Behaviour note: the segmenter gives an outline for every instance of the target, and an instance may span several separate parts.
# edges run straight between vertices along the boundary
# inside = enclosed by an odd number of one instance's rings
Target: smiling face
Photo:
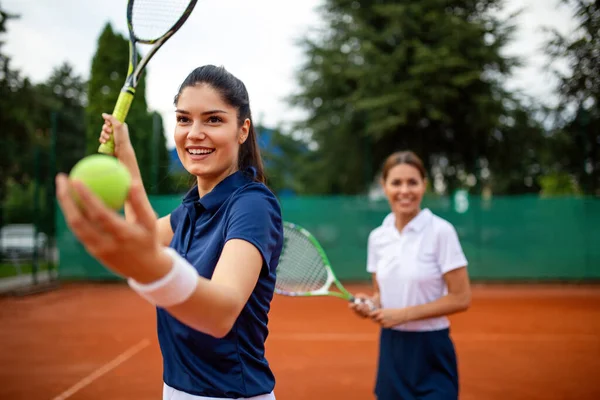
[[[426,189],[426,181],[419,170],[414,165],[403,163],[394,166],[389,169],[384,180],[382,180],[382,185],[392,211],[398,216],[413,217],[419,213],[422,199]]]
[[[204,187],[212,188],[223,179],[238,169],[238,155],[240,146],[247,138],[251,121],[247,119],[240,125],[238,121],[238,110],[225,102],[219,92],[206,83],[184,88],[179,95],[176,106],[176,116],[177,122],[174,135],[174,139],[178,155],[185,169],[192,174],[198,177],[199,188]]]

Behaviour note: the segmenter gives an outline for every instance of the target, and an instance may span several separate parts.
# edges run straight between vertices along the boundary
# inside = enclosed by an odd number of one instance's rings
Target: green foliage
[[[91,154],[97,152],[99,135],[103,120],[100,114],[112,112],[126,76],[128,64],[128,40],[121,35],[114,32],[110,24],[107,24],[99,37],[96,52],[92,59],[90,77],[88,85],[88,104],[86,108],[87,124],[87,140],[86,153]],[[139,84],[135,99],[130,109],[127,119],[130,126],[132,121],[138,122],[144,119],[147,113],[147,107],[145,97],[145,81],[142,77]],[[148,139],[151,132],[145,131]],[[132,139],[135,135],[131,132]]]
[[[585,193],[600,195],[600,27],[600,5],[597,1],[583,0],[563,0],[562,3],[573,13],[577,28],[566,36],[555,30],[549,29],[552,35],[547,44],[547,51],[552,60],[565,62],[568,66],[567,73],[558,69],[554,71],[559,80],[558,93],[561,101],[556,111],[560,115],[562,122],[557,129],[565,143],[561,153],[561,163],[564,169],[573,174],[580,183]]]
[[[554,71],[560,79],[559,93],[565,101],[572,101],[579,105],[584,105],[585,109],[591,109],[598,110],[598,98],[600,94],[600,38],[598,33],[600,28],[600,5],[597,1],[585,0],[561,0],[562,4],[569,8],[577,25],[575,31],[563,36],[557,29],[549,29],[552,35],[551,39],[547,44],[547,52],[553,59],[566,61],[569,67],[567,72]]]
[[[289,135],[283,133],[278,129],[270,130],[258,125],[257,129],[258,135],[258,140],[261,145],[261,153],[264,163],[267,180],[267,185],[276,193],[282,193],[286,191],[292,192],[298,194],[303,194],[307,192],[307,188],[314,177],[313,173],[307,165],[311,162],[309,158],[310,155],[307,146],[304,142]],[[268,144],[264,141],[268,135]]]
[[[20,184],[11,179],[9,179],[7,183],[8,194],[4,204],[4,222],[7,224],[30,223],[34,211],[36,183],[34,181],[30,181],[24,184]],[[44,210],[38,210],[42,214]]]
[[[576,181],[573,176],[565,172],[556,172],[545,175],[539,177],[539,184],[541,188],[540,195],[546,197],[553,196],[580,195],[581,191]]]
[[[19,158],[26,154],[27,144],[32,132],[28,129],[26,109],[15,105],[22,105],[28,97],[26,93],[31,91],[31,85],[28,80],[22,78],[19,72],[13,69],[10,64],[10,58],[3,53],[4,42],[0,40],[0,134],[2,138],[2,146],[0,146],[0,202],[5,199],[8,179],[13,176],[19,181],[24,174]],[[0,9],[0,36],[7,31],[7,22],[15,17]]]
[[[13,263],[3,262],[5,263],[0,263],[0,280],[7,277],[18,276],[19,273],[23,275],[27,274],[31,274],[33,270],[33,264],[20,264],[17,271],[17,269]],[[37,272],[47,271],[54,266],[46,262],[36,264]]]
[[[491,134],[488,140],[486,154],[489,161],[488,167],[491,174],[490,179],[482,179],[482,183],[487,185],[494,193],[513,194],[538,193],[540,189],[538,178],[547,171],[552,162],[554,155],[551,147],[553,138],[543,135],[544,130],[541,123],[531,117],[533,110],[520,107],[516,104],[512,104],[512,106],[500,120],[498,128]]]
[[[75,74],[72,67],[65,63],[56,68],[46,82],[38,86],[39,97],[46,100],[46,107],[49,112],[44,112],[43,126],[49,129],[52,125],[52,113],[55,114],[56,143],[55,144],[56,150],[46,150],[56,152],[55,171],[62,172],[69,172],[74,165],[85,155],[85,117],[84,108],[87,102],[86,81],[81,77]]]
[[[101,113],[112,113],[117,99],[126,77],[128,65],[128,40],[121,35],[114,32],[110,24],[107,24],[98,40],[98,47],[92,61],[90,79],[88,86],[88,96],[89,100],[86,110],[86,153],[91,154],[97,152],[100,130],[103,123]],[[162,120],[157,119],[159,135],[156,141],[154,137],[154,114],[149,112],[145,96],[145,78],[143,73],[136,89],[136,94],[128,114],[127,119],[131,140],[134,147],[142,176],[146,189],[150,193],[163,193],[171,187],[168,174],[168,154],[163,129]],[[158,150],[152,147],[158,145]],[[156,171],[156,163],[159,163]]]
[[[150,192],[158,194],[171,193],[175,193],[179,191],[174,186],[175,177],[171,176],[169,172],[170,161],[169,154],[167,147],[167,140],[164,134],[164,128],[162,118],[158,112],[152,112],[153,123],[152,132],[153,134],[152,141],[149,141],[147,150],[150,155],[150,160],[157,160],[157,162],[151,162],[151,167]]]
[[[502,84],[519,60],[502,55],[500,51],[510,40],[514,28],[510,23],[495,16],[505,2],[499,0],[479,1],[367,1],[327,0],[321,11],[327,26],[316,34],[301,41],[307,60],[297,74],[301,92],[291,99],[291,103],[308,111],[308,119],[297,128],[310,131],[318,147],[315,157],[319,174],[313,182],[311,192],[336,193],[359,193],[369,185],[385,157],[395,150],[412,149],[422,156],[429,169],[437,163],[449,190],[461,185],[456,169],[475,174],[482,160],[496,165],[505,155],[488,148],[493,133],[506,129],[509,136],[513,127],[504,125],[500,120],[511,115],[505,104],[508,100],[520,108],[520,104],[502,89]],[[518,118],[528,118],[528,114],[523,112]],[[493,177],[504,175],[499,169]]]
[[[85,82],[75,74],[69,65],[63,64],[54,70],[47,82],[35,85],[10,66],[10,59],[2,53],[2,42],[0,42],[0,126],[3,142],[0,148],[0,196],[1,212],[0,225],[9,222],[35,222],[39,228],[48,233],[53,232],[54,174],[58,171],[68,171],[71,167],[84,153],[83,105],[85,101]],[[6,32],[6,21],[12,17],[0,10],[0,33]],[[54,125],[56,135],[53,142],[52,131]],[[57,151],[53,150],[53,143]]]

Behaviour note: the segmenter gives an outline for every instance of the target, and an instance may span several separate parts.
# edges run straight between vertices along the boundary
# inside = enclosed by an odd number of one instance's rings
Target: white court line
[[[557,342],[568,341],[591,342],[600,342],[600,335],[588,334],[513,334],[509,333],[505,334],[492,334],[451,334],[451,338],[457,341],[486,342],[511,342],[534,341]],[[370,342],[379,340],[379,333],[367,334],[337,333],[308,333],[304,334],[281,334],[269,336],[268,340],[285,341],[293,341],[358,342]]]
[[[83,388],[113,369],[117,367],[142,350],[150,344],[149,339],[144,339],[136,345],[130,348],[114,359],[101,367],[82,379],[71,387],[59,395],[53,398],[53,400],[65,400],[73,395]]]

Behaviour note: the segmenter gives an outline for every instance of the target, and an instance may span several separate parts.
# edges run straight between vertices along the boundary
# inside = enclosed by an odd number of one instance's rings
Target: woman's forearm
[[[240,305],[244,304],[247,299],[241,298],[241,294],[232,287],[199,276],[195,290],[184,302],[165,308],[169,313],[183,323],[197,330],[211,335],[215,337],[223,337],[230,331],[240,311]],[[147,263],[144,268],[137,268],[134,274],[129,277],[142,284],[148,284],[164,278],[175,265],[173,259],[164,252],[159,252],[152,261]]]
[[[131,175],[134,180],[141,180],[141,175],[139,167],[133,147],[129,146],[124,149],[120,149],[120,152],[118,156],[119,161],[127,168]]]
[[[406,322],[438,317],[452,314],[464,311],[470,306],[470,294],[448,294],[432,302],[414,306],[407,307],[404,309]]]
[[[194,267],[173,249],[158,251],[158,254],[147,254],[148,259],[143,268],[137,268],[128,276],[136,282],[132,287],[144,296],[148,296],[148,290],[152,293],[162,293],[156,287],[157,282],[169,291],[174,296],[183,295],[184,297],[172,303],[168,301],[154,301],[153,304],[165,304],[164,308],[173,316],[190,327],[218,338],[228,334],[246,304],[257,284],[263,264],[261,252],[250,243],[240,239],[231,239],[224,245],[222,253],[210,279],[198,275]],[[138,284],[146,285],[146,288],[140,288]],[[154,285],[147,286],[152,281]]]
[[[129,146],[129,147],[120,151],[118,158],[121,163],[127,168],[133,180],[137,180],[142,182],[141,173],[139,167],[133,147]],[[133,222],[135,219],[134,214],[131,209],[131,205],[127,201],[124,206],[125,216],[126,220]]]
[[[248,299],[241,299],[239,294],[232,288],[204,278],[199,276],[198,285],[192,296],[184,303],[168,308],[168,312],[183,323],[197,330],[218,338],[223,337],[228,334],[240,313],[239,306],[240,302],[243,303]]]

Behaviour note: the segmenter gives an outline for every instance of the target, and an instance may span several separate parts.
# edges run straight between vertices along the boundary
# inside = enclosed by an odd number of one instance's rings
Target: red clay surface
[[[162,395],[161,358],[156,338],[154,309],[122,284],[66,284],[57,290],[27,297],[0,297],[0,399],[92,400],[160,399]],[[474,286],[472,307],[466,312],[452,317],[452,333],[459,359],[461,400],[542,400],[563,399],[600,400],[600,286],[521,286]],[[277,379],[275,392],[278,400],[322,399],[371,399],[376,366],[378,328],[370,322],[356,318],[341,300],[333,298],[299,299],[276,296],[270,316],[271,333],[267,343],[268,357]],[[364,287],[349,285],[351,291],[365,291]]]

